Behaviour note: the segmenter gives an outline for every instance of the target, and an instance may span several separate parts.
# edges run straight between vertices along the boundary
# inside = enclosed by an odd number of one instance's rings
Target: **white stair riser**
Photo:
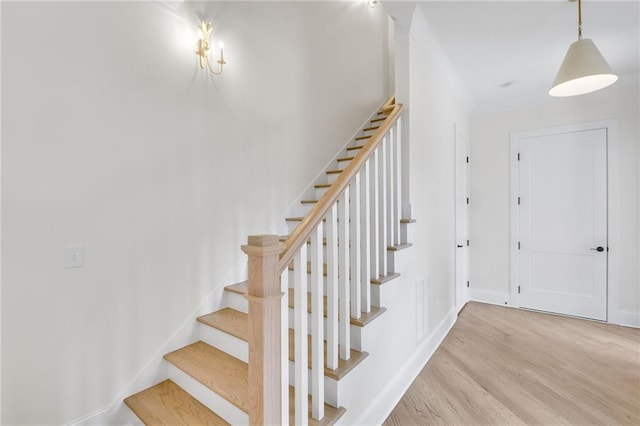
[[[412,229],[413,227],[411,223],[401,223],[400,227],[401,235],[401,241],[404,243],[414,241],[414,237]]]
[[[289,288],[292,289],[294,288],[294,271],[290,270],[289,271],[289,281],[288,279]],[[323,294],[325,294],[326,296],[327,277],[323,275]],[[307,274],[307,278],[309,281],[310,277],[310,273]],[[308,280],[307,283],[309,282]]]
[[[325,403],[336,408],[340,406],[338,399],[339,390],[340,386],[340,382],[333,379],[325,376],[324,378],[325,398]],[[289,382],[290,386],[295,386],[294,363],[290,362],[289,365]],[[311,370],[308,370],[309,375],[308,378],[309,383],[311,383]],[[353,371],[349,373],[350,375]]]
[[[248,346],[246,341],[235,337],[225,332],[201,323],[198,323],[200,336],[200,340],[216,348],[225,352],[246,363],[248,363]]]
[[[410,256],[412,251],[412,247],[409,247],[402,250],[396,251],[388,251],[388,267],[390,271],[399,272],[405,270],[410,259]]]
[[[362,327],[350,324],[350,334],[351,340],[350,338],[351,345],[350,343],[351,349],[360,351],[359,346],[354,345],[354,337],[357,333],[359,335],[361,329],[367,327]],[[289,308],[289,328],[294,329],[294,312],[293,308]],[[308,314],[308,334],[311,335],[311,314]],[[323,320],[324,335],[326,339],[327,321],[326,316]]]
[[[243,411],[190,376],[172,364],[170,363],[169,374],[169,378],[204,405],[231,424],[236,425],[249,425],[249,419],[248,414]]]
[[[338,169],[343,170],[346,168],[351,161],[352,160],[341,160],[343,161],[337,161]],[[351,156],[352,155],[349,155],[349,159]]]
[[[332,183],[336,180],[339,175],[338,173],[333,173],[331,174],[327,174],[327,181],[328,183]]]
[[[366,327],[358,327],[351,324],[351,348],[360,352],[365,352],[373,353],[371,350],[380,339],[381,334],[378,325],[383,323],[385,321],[380,318],[376,318],[375,320],[367,324]]]
[[[225,306],[244,313],[248,313],[248,301],[244,295],[229,291],[223,291],[223,306]]]
[[[319,200],[324,194],[327,190],[329,188],[324,187],[322,188],[316,188],[315,191],[315,199]]]

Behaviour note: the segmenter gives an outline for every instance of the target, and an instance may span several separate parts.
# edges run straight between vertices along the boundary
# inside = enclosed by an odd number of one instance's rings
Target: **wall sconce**
[[[210,47],[209,40],[212,29],[211,23],[205,23],[202,20],[198,26],[199,32],[199,39],[197,43],[197,49],[195,53],[199,58],[200,67],[204,70],[206,66],[212,74],[217,75],[222,73],[224,64],[226,64],[223,55],[223,43],[219,42],[220,52],[220,56],[218,61],[216,61],[219,65],[219,70],[215,71],[211,65],[208,54]]]
[[[375,8],[377,6],[378,2],[378,0],[368,0],[368,4],[370,8]]]

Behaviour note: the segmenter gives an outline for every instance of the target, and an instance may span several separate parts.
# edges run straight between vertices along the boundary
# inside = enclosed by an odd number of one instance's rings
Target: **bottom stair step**
[[[124,400],[125,404],[140,418],[145,425],[225,425],[229,424],[169,379],[129,397]]]
[[[248,393],[248,364],[237,359],[201,341],[200,341],[165,355],[165,359],[243,411],[247,413],[249,408]],[[345,412],[344,408],[334,408],[325,403],[325,417],[320,421],[309,419],[309,425],[327,425],[335,423]],[[290,411],[294,405],[294,390],[290,386]],[[293,424],[294,418],[290,416],[290,423]]]

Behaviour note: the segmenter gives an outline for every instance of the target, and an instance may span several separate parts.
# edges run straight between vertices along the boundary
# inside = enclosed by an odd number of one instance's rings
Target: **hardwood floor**
[[[386,421],[384,425],[509,425],[532,424],[555,425],[605,425],[640,425],[640,330],[595,322],[472,302],[463,309],[456,324]]]

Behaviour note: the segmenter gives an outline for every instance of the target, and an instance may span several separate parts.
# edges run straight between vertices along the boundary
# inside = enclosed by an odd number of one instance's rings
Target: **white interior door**
[[[519,303],[521,307],[607,321],[607,257],[608,252],[607,219],[607,129],[595,129],[519,139],[519,269],[518,273]]]
[[[459,311],[468,300],[469,266],[469,174],[468,170],[469,166],[469,148],[467,140],[456,130],[455,152],[456,160],[455,168],[456,172],[456,189],[455,203],[456,225],[456,306]]]

